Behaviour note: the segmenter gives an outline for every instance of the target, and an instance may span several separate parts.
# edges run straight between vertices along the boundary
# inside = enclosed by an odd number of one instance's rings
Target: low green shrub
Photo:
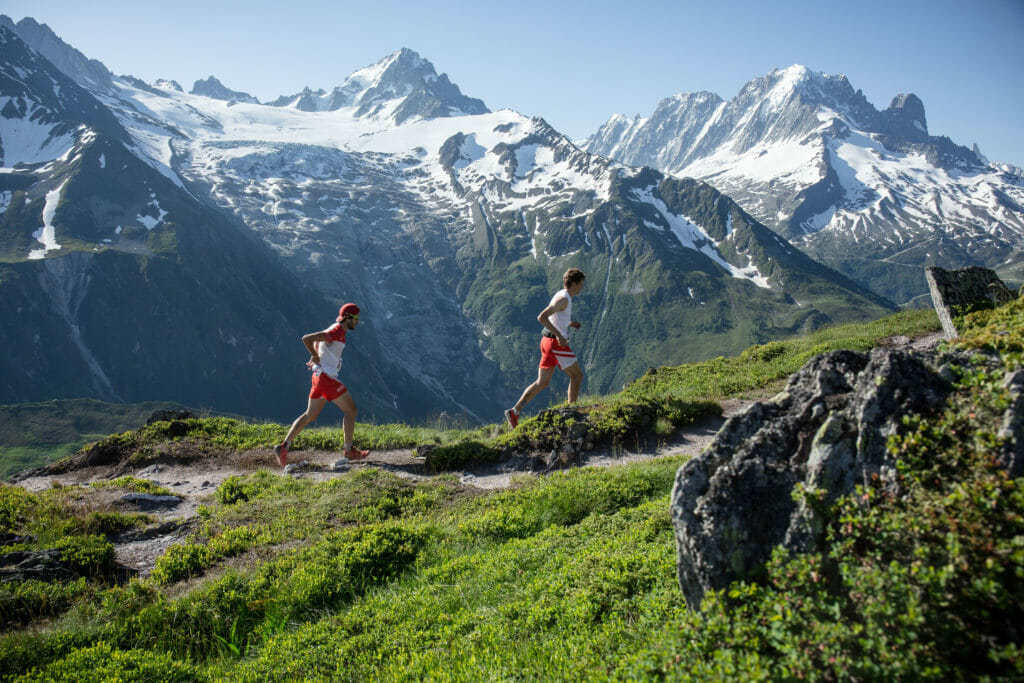
[[[80,520],[79,528],[82,533],[106,536],[113,535],[130,528],[144,526],[154,520],[150,515],[142,513],[106,512],[92,511]]]
[[[61,560],[62,564],[81,576],[94,577],[109,574],[114,567],[115,553],[115,547],[101,535],[86,534],[66,536],[57,540],[55,546],[61,553]]]
[[[202,572],[214,562],[216,558],[214,552],[206,544],[190,543],[182,543],[170,547],[163,555],[158,558],[150,575],[151,579],[157,583],[163,585],[170,584]]]
[[[128,475],[111,480],[91,482],[89,486],[100,489],[126,489],[133,492],[150,494],[155,495],[169,495],[172,493],[168,488],[145,479],[141,479]]]
[[[969,314],[959,321],[962,332],[959,338],[954,342],[955,347],[984,350],[999,354],[1010,367],[1020,367],[1024,362],[1024,340],[1021,331],[1024,327],[1024,294],[1015,300],[995,309],[979,311]]]
[[[152,580],[161,585],[166,585],[198,575],[222,559],[239,555],[254,546],[269,539],[268,531],[264,528],[242,526],[227,529],[215,535],[205,543],[185,543],[172,546],[157,560],[150,576]]]
[[[645,399],[638,402],[617,401],[594,407],[590,414],[589,422],[593,429],[592,438],[597,442],[609,440],[620,444],[628,435],[643,431],[655,431],[659,421],[677,428],[685,426],[707,417],[721,415],[721,408],[718,403],[707,401],[684,401],[669,395],[654,399]]]
[[[82,577],[73,581],[65,583],[33,580],[0,582],[0,631],[28,624],[37,619],[41,620],[61,614],[68,610],[76,599],[87,593],[86,579]]]
[[[92,646],[76,650],[63,658],[35,669],[19,680],[26,681],[84,683],[133,683],[139,681],[159,681],[163,683],[182,683],[207,680],[194,665],[182,662],[168,654],[150,650],[119,650],[107,643],[101,642]]]
[[[0,638],[0,675],[6,680],[15,680],[36,668],[41,668],[72,653],[76,649],[92,645],[94,641],[88,637],[82,638],[80,633],[62,629],[27,629],[3,634]]]
[[[469,537],[503,541],[530,536],[549,526],[566,526],[575,524],[593,514],[602,514],[638,505],[653,497],[660,497],[671,487],[676,468],[682,461],[678,458],[664,458],[657,461],[603,471],[588,469],[557,472],[522,489],[496,493],[484,503],[484,510],[477,514],[464,514],[459,524],[460,532]]]
[[[489,446],[477,440],[468,440],[436,447],[429,452],[426,457],[426,468],[432,472],[442,472],[462,469],[470,464],[481,464],[499,460],[502,453],[500,449]]]
[[[147,605],[121,590],[121,598],[109,602],[101,620],[110,625],[104,638],[123,648],[152,647],[201,660],[214,654],[229,644],[228,650],[242,652],[295,623],[317,618],[377,586],[387,583],[414,562],[427,538],[425,531],[390,523],[366,525],[327,534],[315,542],[283,553],[246,574],[232,570],[205,583],[177,600],[168,600],[159,594]]]
[[[273,482],[269,473],[262,472],[249,476],[232,475],[226,478],[215,491],[215,497],[222,505],[231,505],[257,498],[272,487]]]
[[[26,524],[37,505],[37,497],[20,487],[0,482],[0,532],[12,533],[19,530]]]

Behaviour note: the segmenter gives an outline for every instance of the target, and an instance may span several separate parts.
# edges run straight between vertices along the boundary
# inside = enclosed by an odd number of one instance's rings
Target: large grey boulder
[[[807,489],[824,491],[826,502],[853,492],[857,484],[868,484],[876,474],[885,486],[896,487],[894,462],[886,450],[886,440],[900,428],[902,417],[940,403],[951,388],[945,372],[914,352],[880,347],[868,354],[841,350],[817,356],[791,377],[785,390],[770,400],[752,404],[746,411],[729,419],[706,451],[678,469],[672,494],[671,511],[676,533],[678,579],[688,604],[696,609],[707,590],[725,588],[731,581],[757,576],[777,545],[798,552],[813,550],[821,542],[821,531],[812,511],[794,500],[794,490],[800,483]]]

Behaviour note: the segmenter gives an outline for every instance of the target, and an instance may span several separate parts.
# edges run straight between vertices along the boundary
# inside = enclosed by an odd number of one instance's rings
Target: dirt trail
[[[434,476],[427,472],[424,459],[410,449],[374,451],[363,461],[347,461],[336,451],[300,450],[292,452],[289,467],[281,470],[270,447],[230,453],[220,458],[205,457],[186,463],[154,463],[135,469],[122,465],[79,468],[65,473],[28,477],[15,483],[32,492],[55,486],[80,486],[128,475],[154,482],[185,498],[182,504],[170,510],[154,512],[154,516],[163,519],[180,518],[183,512],[192,513],[228,476],[248,474],[263,469],[299,478],[322,480],[363,468],[376,467],[412,480],[423,480]],[[723,401],[723,416],[706,420],[676,432],[666,442],[655,447],[631,448],[628,443],[618,447],[608,447],[583,454],[578,462],[571,462],[571,466],[605,466],[674,455],[696,455],[708,445],[726,419],[754,401],[748,400]],[[506,462],[447,473],[458,476],[464,484],[487,489],[507,487],[515,476],[536,476],[542,474],[525,465],[526,458],[512,458]],[[566,466],[555,464],[554,469]]]
[[[114,539],[118,563],[143,575],[151,571],[157,558],[172,545],[185,541],[197,520],[196,513],[200,506],[212,502],[217,487],[229,476],[247,474],[263,469],[282,474],[270,447],[227,454],[219,459],[201,458],[188,463],[154,463],[134,470],[121,465],[83,468],[60,474],[31,477],[15,482],[27,490],[36,491],[55,486],[81,486],[126,475],[148,480],[165,487],[181,500],[172,504],[137,502],[123,508],[143,510],[157,521],[144,530],[133,530]],[[365,460],[350,463],[333,451],[302,450],[292,452],[293,463],[285,473],[297,478],[320,481],[365,468],[380,468],[414,481],[424,480],[433,476],[425,469],[425,461],[411,449],[371,452]],[[551,463],[551,470],[568,466],[601,467],[675,455],[697,455],[710,443],[725,419],[753,402],[734,400],[723,403],[724,417],[709,419],[679,431],[663,444],[650,448],[635,449],[628,446],[599,449],[581,456],[577,463]],[[508,461],[446,474],[458,476],[463,485],[486,489],[507,488],[517,477],[544,476],[534,470],[537,460],[511,457]],[[92,498],[90,505],[120,505],[119,492],[104,501],[102,496]]]

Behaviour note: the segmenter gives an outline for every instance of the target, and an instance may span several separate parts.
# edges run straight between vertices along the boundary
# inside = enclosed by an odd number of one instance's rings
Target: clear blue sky
[[[613,113],[649,115],[662,98],[681,92],[712,91],[730,100],[745,83],[778,67],[800,64],[824,73],[842,73],[880,110],[898,93],[913,92],[924,101],[930,132],[969,146],[976,142],[989,160],[1024,165],[1024,0],[791,0],[531,0],[507,1],[291,0],[286,2],[189,0],[153,3],[142,0],[3,0],[0,11],[17,21],[28,15],[49,26],[66,41],[117,74],[130,74],[151,82],[161,77],[176,80],[188,91],[196,80],[214,74],[231,89],[249,92],[264,101],[309,87],[331,89],[354,71],[406,46],[432,62],[468,95],[482,99],[490,109],[511,108],[530,116],[540,116],[574,140],[590,135]]]

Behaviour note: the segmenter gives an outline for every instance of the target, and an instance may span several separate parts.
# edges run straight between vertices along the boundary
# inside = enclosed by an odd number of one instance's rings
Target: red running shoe
[[[514,408],[511,408],[505,411],[505,416],[511,428],[514,429],[517,427],[519,417]]]
[[[344,455],[347,459],[352,460],[360,460],[365,458],[369,455],[370,451],[368,450],[360,450],[353,447],[345,450]]]
[[[289,448],[288,444],[284,442],[274,447],[274,452],[280,465],[284,468],[287,464],[287,457],[289,452]]]

